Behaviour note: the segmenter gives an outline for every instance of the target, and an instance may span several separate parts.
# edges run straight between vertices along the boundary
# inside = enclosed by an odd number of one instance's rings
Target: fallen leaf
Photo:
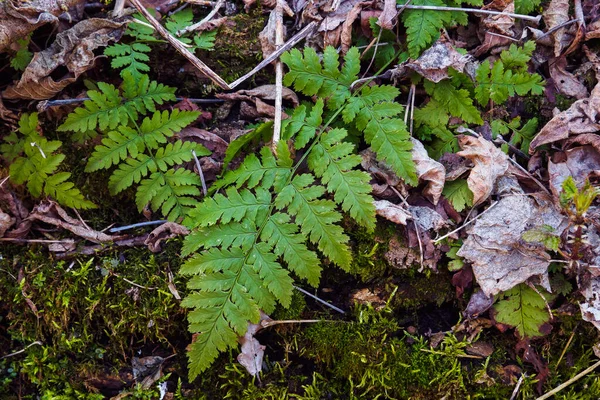
[[[381,28],[385,29],[392,30],[395,25],[396,21],[395,20],[398,14],[397,4],[396,0],[384,0],[384,5],[383,10],[378,19],[377,23]]]
[[[457,154],[472,161],[474,165],[467,180],[469,189],[473,192],[473,206],[478,205],[487,199],[491,194],[496,180],[507,172],[509,164],[507,155],[498,148],[492,142],[487,140],[480,136],[476,138],[469,136],[463,135],[458,137],[459,146],[463,149]]]
[[[16,222],[16,219],[8,214],[3,212],[0,208],[0,238],[4,236],[5,232]]]
[[[148,246],[148,248],[151,252],[156,253],[161,251],[161,243],[166,240],[176,237],[180,235],[185,235],[189,234],[189,230],[185,227],[179,224],[172,222],[166,222],[153,230],[148,237],[143,243]]]
[[[445,40],[439,39],[435,44],[425,51],[422,54],[417,60],[405,64],[404,66],[413,70],[428,80],[436,83],[449,78],[448,71],[451,68],[459,72],[463,72],[466,65],[474,60],[472,56],[459,53],[452,45]]]
[[[543,14],[543,19],[548,30],[563,24],[569,20],[569,0],[552,0]],[[564,47],[562,40],[565,33],[566,28],[560,28],[552,34],[554,41],[554,53],[555,57],[559,57]]]
[[[253,376],[257,376],[262,370],[262,363],[266,346],[260,344],[260,342],[254,337],[258,331],[262,329],[264,325],[260,324],[264,321],[273,321],[270,317],[261,311],[261,315],[260,320],[257,324],[249,323],[246,333],[238,340],[241,345],[241,351],[236,360]]]
[[[96,57],[93,52],[96,48],[104,46],[113,41],[119,40],[123,32],[124,22],[116,22],[105,19],[91,18],[80,22],[68,30],[58,34],[53,44],[48,48],[35,54],[18,82],[8,87],[1,95],[6,99],[26,99],[43,100],[51,98],[71,83],[75,82],[82,73],[93,67]],[[56,80],[50,75],[61,66],[67,67],[68,73]]]
[[[229,101],[241,101],[240,108],[240,114],[247,119],[254,119],[262,117],[274,118],[275,110],[274,106],[264,102],[264,100],[275,101],[275,85],[264,85],[251,90],[242,90],[232,93],[223,93],[215,95],[217,98]],[[288,101],[295,107],[299,106],[299,100],[296,94],[290,88],[282,87],[282,99]],[[282,116],[284,119],[289,117],[286,113],[282,111]]]
[[[81,0],[67,0],[59,1],[37,0],[23,1],[7,0],[0,3],[0,53],[4,52],[11,44],[24,37],[38,28],[48,23],[59,24],[58,16],[64,13],[64,7],[68,9],[82,2]]]
[[[175,135],[176,137],[201,144],[211,151],[211,156],[218,155],[223,157],[227,148],[228,144],[224,139],[212,132],[203,129],[192,127],[186,127],[176,134]]]
[[[263,55],[263,58],[266,58],[277,49],[276,41],[277,21],[277,14],[275,9],[270,12],[268,20],[265,26],[258,36],[260,42]],[[286,35],[286,29],[283,25],[283,37],[287,36]]]
[[[470,298],[466,308],[464,314],[467,319],[472,319],[477,318],[485,312],[491,308],[495,301],[494,296],[488,296],[484,291],[480,290],[472,294]]]
[[[385,260],[392,266],[399,269],[407,269],[420,264],[420,255],[418,247],[414,248],[408,247],[405,242],[401,243],[395,236],[390,239],[388,251],[384,255]],[[427,258],[424,253],[423,266],[435,271],[439,258],[437,257]]]
[[[407,223],[407,219],[411,219],[411,214],[399,205],[390,202],[386,200],[381,200],[377,201],[373,201],[376,209],[376,214],[388,220],[397,224],[406,225]]]
[[[416,139],[411,138],[411,142],[413,143],[412,158],[415,163],[418,178],[429,182],[425,188],[423,194],[435,205],[437,204],[441,196],[444,187],[446,172],[445,167],[440,163],[430,158],[422,143]]]
[[[437,231],[448,226],[447,218],[445,218],[439,213],[435,210],[429,207],[419,206],[413,206],[411,205],[408,209],[409,215],[413,218],[409,218],[416,222],[421,230],[427,231],[432,230]]]
[[[567,65],[566,57],[565,56],[549,61],[550,70],[549,68],[550,75],[553,80],[555,85],[559,92],[567,96],[574,97],[578,99],[589,97],[589,93],[585,85],[575,78],[576,77],[565,69]]]
[[[564,162],[556,163],[549,159],[548,166],[549,182],[551,191],[557,200],[562,190],[562,186],[565,180],[571,175],[578,187],[582,187],[591,174],[596,173],[600,173],[600,152],[591,146],[584,146],[571,149],[565,152],[566,159]]]
[[[579,303],[583,320],[590,322],[598,329],[600,330],[600,278],[596,278],[590,279],[586,286],[579,290],[584,297],[586,301]]]
[[[352,28],[355,21],[359,16],[367,3],[360,2],[354,5],[352,9],[348,13],[342,25],[340,34],[341,50],[342,54],[346,54],[352,45]],[[388,1],[395,1],[393,0],[385,0]],[[395,4],[394,7],[395,10]]]
[[[540,131],[532,140],[530,146],[529,153],[532,155],[536,148],[542,145],[569,138],[569,136],[590,133],[595,133],[600,131],[600,124],[596,122],[600,119],[600,84],[597,84],[592,91],[589,98],[579,100],[572,104],[570,108],[553,117]]]
[[[546,225],[550,226],[557,235],[561,235],[566,226],[566,220],[550,201],[540,201],[541,205],[529,197],[521,195],[510,195],[501,199],[495,207],[476,221],[474,225],[468,232],[468,236],[456,255],[464,258],[472,264],[473,271],[477,282],[485,294],[489,296],[508,290],[534,276],[547,274],[547,269],[550,263],[550,258],[542,244],[528,243],[522,239],[523,232]]]

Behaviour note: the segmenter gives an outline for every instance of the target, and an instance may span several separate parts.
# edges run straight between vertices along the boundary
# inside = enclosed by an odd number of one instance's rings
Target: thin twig
[[[207,188],[201,165],[198,158],[196,153],[195,150],[192,150],[192,154],[196,164],[201,181],[203,196],[206,197],[207,195]]]
[[[182,29],[178,30],[176,33],[179,38],[186,33],[194,31],[211,20],[225,3],[225,0],[218,0],[213,8],[210,13],[199,22]]]
[[[109,232],[113,233],[141,227],[156,225],[160,225],[165,223],[169,221],[165,220],[156,220],[154,221],[149,221],[137,223],[133,224],[109,229]]]
[[[53,107],[80,103],[91,99],[88,97],[81,97],[81,98],[50,100],[40,101],[36,107],[39,112],[43,112],[50,107]],[[202,98],[196,98],[176,97],[174,101],[187,101],[192,103],[201,104],[209,104],[222,103],[226,101],[222,99]]]
[[[187,3],[195,5],[206,6],[213,6],[213,8],[216,4],[216,2],[208,0],[183,0]]]
[[[3,359],[7,358],[20,354],[24,352],[29,348],[35,345],[43,345],[43,343],[39,341],[35,341],[28,345],[24,348],[20,350],[4,356],[0,357],[0,360]]]
[[[414,114],[414,106],[416,94],[416,86],[415,84],[411,84],[411,88],[413,93],[411,98],[410,117],[410,134],[412,137],[413,132]]]
[[[528,171],[517,163],[516,161],[509,157],[509,161],[519,169],[531,178],[542,190],[550,196],[552,196],[552,195],[548,189],[536,178]]]
[[[457,354],[456,357],[459,358],[481,359],[485,357],[481,356],[465,354]],[[439,355],[446,355],[448,354],[441,351],[438,351],[429,349],[421,348],[420,351]]]
[[[282,110],[283,75],[283,65],[280,59],[275,62],[275,112],[273,126],[272,151],[276,154],[277,150],[277,146],[281,136]],[[275,31],[275,47],[277,49],[284,44],[283,23],[283,13],[282,0],[277,0],[276,6],[274,11],[275,15],[276,28]]]
[[[580,379],[594,370],[600,366],[600,360],[593,365],[562,384],[558,386],[554,389],[539,397],[535,400],[544,400],[554,395],[563,389]]]
[[[554,317],[552,311],[548,302],[544,296],[535,286],[535,285],[528,281],[527,280],[527,285],[533,290],[542,298],[544,302],[551,321]]]
[[[541,21],[542,15],[534,16],[536,17],[531,16],[511,13],[478,9],[472,8],[449,7],[443,6],[426,6],[404,5],[400,5],[396,6],[399,8],[403,7],[407,9],[416,10],[444,11],[457,12],[462,12],[483,14],[492,15],[504,15],[513,18],[526,20],[538,23]]]
[[[124,8],[125,2],[125,0],[116,0],[115,3],[112,14],[112,17],[117,18],[122,16]]]
[[[278,59],[280,55],[294,47],[298,43],[313,32],[317,28],[318,23],[314,21],[307,25],[299,32],[290,39],[282,46],[272,53],[249,72],[238,79],[229,85],[229,89],[233,89],[265,67]]]
[[[303,289],[299,287],[295,286],[294,287],[295,289],[308,296],[321,303],[322,304],[327,306],[340,313],[345,314],[345,311],[344,311],[337,307],[323,300]]]
[[[559,368],[558,367],[571,344],[578,326],[579,325],[576,325],[571,334],[566,345],[565,346],[562,352],[556,365],[555,370]]]
[[[523,381],[524,381],[525,374],[521,374],[521,375],[512,393],[510,400],[515,400],[518,394]]]
[[[377,54],[378,48],[378,46],[377,45],[374,49],[373,54],[372,56],[369,64],[362,76],[362,78],[364,78],[370,69],[374,62]],[[384,29],[380,29],[376,39],[376,43],[379,43],[383,30]],[[364,51],[363,54],[366,53],[367,50]]]
[[[155,287],[147,287],[136,283],[128,279],[113,271],[109,270],[107,270],[110,275],[113,275],[134,286],[142,289],[149,290],[156,290],[159,288]]]
[[[434,240],[433,241],[434,244],[439,242],[455,233],[456,233],[461,230],[468,225],[475,221],[493,208],[499,203],[498,201],[494,201],[488,208],[471,220],[470,220],[466,222],[462,225],[454,230],[439,238]]]
[[[0,187],[2,187],[6,181],[11,177],[9,176],[7,176],[7,177],[3,179],[0,183]]]
[[[552,28],[537,38],[536,37],[536,42],[542,40],[542,39],[558,30],[574,23],[580,21],[577,19],[574,19],[567,21]]]
[[[163,37],[181,54],[189,61],[201,72],[221,88],[225,90],[231,90],[230,86],[223,79],[192,53],[176,38],[171,35],[145,8],[139,0],[129,0],[142,15],[147,19],[149,23],[153,25],[157,32]]]
[[[519,42],[521,40],[512,37],[510,36],[505,35],[489,31],[486,31],[486,35],[487,34],[503,38],[508,39],[515,42]]]
[[[320,320],[317,319],[313,320],[276,320],[266,321],[268,320],[261,321],[260,325],[264,328],[266,328],[277,325],[284,324],[308,323],[330,322],[340,322],[338,321],[334,321]]]
[[[4,241],[8,242],[23,243],[40,243],[44,244],[61,243],[68,243],[63,240],[55,240],[37,239],[33,239],[11,238],[0,238],[0,242]]]

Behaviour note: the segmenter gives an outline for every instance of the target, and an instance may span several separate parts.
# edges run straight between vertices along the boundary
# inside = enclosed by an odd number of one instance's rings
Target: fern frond
[[[187,236],[183,244],[182,251],[182,256],[186,257],[203,248],[210,248],[219,246],[224,249],[228,249],[233,246],[242,248],[244,250],[249,249],[254,243],[256,239],[258,231],[255,225],[247,219],[243,219],[242,222],[234,222],[227,224],[219,225],[215,225],[194,230]],[[183,223],[188,226],[193,225],[193,222],[188,217]]]
[[[111,67],[115,69],[121,69],[121,76],[123,77],[125,73],[129,73],[135,79],[140,79],[144,73],[149,72],[150,68],[148,64],[149,60],[149,56],[147,54],[152,50],[149,46],[143,43],[134,42],[130,44],[116,43],[105,48],[104,55],[112,58],[111,63]]]
[[[452,16],[450,12],[439,11],[435,10],[405,10],[402,14],[402,20],[406,30],[409,55],[414,59],[418,58],[422,51],[427,48],[439,38],[440,29],[452,22]],[[446,6],[441,0],[413,0],[412,5],[427,6]]]
[[[67,181],[71,176],[71,174],[66,172],[61,172],[48,177],[45,182],[44,191],[47,195],[52,197],[59,203],[66,206],[78,209],[87,209],[96,208],[96,205],[85,198],[79,189],[75,188],[73,183]]]
[[[327,186],[327,190],[334,195],[335,202],[341,205],[343,210],[347,212],[361,225],[366,227],[369,231],[373,231],[375,227],[375,209],[371,195],[370,174],[352,169],[361,164],[361,157],[353,153],[354,146],[350,143],[341,141],[348,135],[344,129],[334,129],[321,135],[320,139],[310,152],[308,158],[308,165],[318,178]]]
[[[467,123],[484,124],[479,111],[474,105],[469,91],[465,89],[458,89],[448,80],[444,80],[434,85],[433,89],[429,89],[432,93],[433,98],[453,116],[460,118]],[[426,84],[426,88],[433,83],[427,82]]]
[[[493,67],[490,66],[490,62],[486,60],[478,67],[476,72],[477,86],[475,89],[475,97],[480,104],[485,106],[491,100],[500,105],[516,94],[523,96],[529,93],[536,95],[542,94],[543,90],[543,85],[541,76],[536,73],[532,74],[525,72],[514,72],[511,70],[506,70],[502,61],[496,61]]]
[[[115,170],[109,179],[109,189],[112,194],[116,194],[131,186],[134,182],[137,183],[150,172],[154,172],[158,169],[153,158],[145,154],[138,154],[138,158],[127,158],[124,163],[120,164],[118,169]]]
[[[102,140],[102,144],[95,147],[94,151],[88,160],[85,170],[87,172],[92,172],[101,169],[109,169],[112,165],[116,165],[121,161],[125,160],[128,156],[135,158],[145,149],[143,138],[133,129],[126,126],[121,126],[119,131],[112,131],[108,133],[106,137]]]

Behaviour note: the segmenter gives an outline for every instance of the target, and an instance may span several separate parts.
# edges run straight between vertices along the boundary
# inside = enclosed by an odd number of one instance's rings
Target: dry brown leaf
[[[10,127],[16,129],[19,119],[17,115],[13,112],[7,109],[4,105],[1,98],[0,99],[0,119],[6,122],[9,126]]]
[[[241,106],[241,115],[248,119],[255,119],[261,117],[266,117],[273,118],[275,113],[275,107],[262,100],[275,101],[275,85],[264,85],[251,90],[242,90],[232,93],[225,93],[217,94],[216,97],[222,99],[230,101],[242,101]],[[296,94],[290,88],[282,87],[282,99],[290,102],[296,108],[299,104],[299,100]],[[287,113],[282,113],[282,118],[288,118]]]
[[[594,173],[600,174],[600,152],[595,148],[591,146],[583,146],[571,149],[565,152],[566,158],[565,162],[555,163],[551,160],[548,162],[549,184],[552,192],[556,199],[558,199],[564,182],[570,175],[579,187],[582,187],[590,175]]]
[[[568,140],[565,144],[565,148],[572,148],[575,144],[582,145],[590,145],[594,147],[600,153],[600,134],[591,133],[589,134],[584,134],[578,135]]]
[[[395,20],[398,14],[397,4],[396,0],[384,0],[384,6],[383,11],[379,17],[377,23],[381,28],[385,29],[392,30],[396,23]]]
[[[222,157],[227,149],[228,145],[227,141],[226,141],[216,134],[203,129],[192,127],[186,127],[174,136],[185,140],[199,143],[210,150],[212,156]]]
[[[459,72],[463,72],[467,63],[472,62],[473,58],[471,56],[461,54],[449,43],[445,40],[439,39],[433,46],[428,49],[415,61],[404,65],[413,70],[430,81],[437,83],[444,79],[448,79],[448,69],[451,68]]]
[[[437,232],[437,231],[448,226],[448,219],[443,217],[442,215],[435,210],[429,207],[419,206],[415,206],[411,205],[408,209],[409,215],[413,221],[419,225],[420,230],[425,231],[433,230]]]
[[[388,220],[397,224],[405,225],[407,224],[407,220],[412,218],[409,212],[407,211],[399,205],[390,202],[386,200],[381,200],[377,201],[373,201],[376,209],[376,214]]]
[[[342,0],[334,10],[328,13],[321,23],[318,29],[318,32],[323,32],[324,36],[324,46],[329,45],[336,47],[339,45],[342,32],[342,26],[347,19],[348,15],[357,4],[361,3],[361,0]]]
[[[457,154],[472,161],[474,165],[467,180],[469,189],[472,191],[474,196],[473,205],[478,205],[487,199],[492,192],[497,178],[503,175],[507,172],[509,164],[507,155],[500,150],[491,142],[480,136],[476,138],[464,135],[458,137],[459,146],[463,149]]]
[[[512,37],[514,36],[513,30],[515,22],[514,18],[511,17],[505,14],[499,14],[497,15],[491,15],[483,19],[482,23],[483,27],[487,30],[493,30],[497,33]],[[505,5],[501,12],[508,13],[514,13],[515,11],[514,2],[512,1]]]
[[[0,208],[0,238],[4,237],[5,232],[16,222],[16,219],[8,214],[3,212]]]
[[[440,163],[430,158],[426,150],[420,141],[413,138],[411,140],[413,144],[412,154],[412,158],[415,163],[418,178],[429,182],[425,188],[423,193],[434,205],[437,204],[444,188],[446,171],[444,166]]]
[[[144,244],[148,246],[148,248],[151,252],[156,253],[161,251],[161,243],[166,240],[176,237],[180,235],[185,235],[189,234],[189,230],[185,227],[179,224],[172,222],[166,222],[153,230],[148,236],[144,242]]]
[[[13,43],[29,34],[41,26],[49,23],[58,24],[58,16],[64,13],[64,8],[68,9],[84,1],[80,0],[65,0],[61,1],[51,0],[37,0],[23,1],[7,0],[0,3],[0,53],[4,52]]]
[[[553,117],[540,131],[533,139],[530,145],[529,151],[532,155],[536,148],[542,145],[566,139],[571,135],[576,135],[590,133],[595,133],[600,131],[600,124],[596,122],[600,117],[600,84],[597,84],[592,91],[589,98],[579,100],[572,104],[570,108]]]
[[[262,363],[266,346],[260,344],[260,342],[253,336],[263,328],[262,322],[265,321],[269,322],[273,320],[267,315],[261,311],[261,316],[260,320],[257,324],[249,323],[246,333],[238,340],[241,345],[241,351],[237,358],[238,362],[253,376],[257,376],[262,370]]]
[[[76,81],[80,74],[93,67],[96,57],[93,52],[96,48],[105,46],[110,42],[119,40],[123,32],[124,23],[111,21],[106,19],[91,18],[80,22],[68,30],[58,34],[53,44],[48,48],[35,54],[32,60],[23,73],[19,82],[8,87],[2,94],[5,99],[26,99],[43,100],[51,98],[68,85]],[[68,69],[68,73],[64,76],[57,80],[51,77],[52,72],[63,66]]]
[[[549,69],[550,75],[553,80],[555,85],[559,92],[567,96],[574,97],[578,99],[589,97],[588,89],[572,74],[566,70],[567,62],[565,56],[549,61]]]
[[[352,27],[354,22],[360,15],[364,6],[369,3],[366,3],[361,2],[354,5],[352,9],[351,9],[342,25],[341,32],[340,31],[341,51],[343,55],[349,50],[352,45]]]
[[[263,29],[259,34],[259,39],[263,55],[263,58],[266,58],[277,49],[276,41],[277,19],[277,15],[275,10],[272,10],[269,15],[268,21]],[[283,36],[286,37],[286,29],[283,25]]]
[[[56,203],[51,201],[47,201],[39,204],[28,217],[28,221],[33,221],[38,220],[70,231],[76,235],[92,242],[96,243],[111,242],[118,237],[109,235],[102,232],[96,231],[84,226],[82,222],[71,217]]]
[[[590,322],[598,329],[600,329],[600,278],[594,278],[589,280],[586,286],[580,289],[581,293],[584,297],[585,301],[580,303],[580,307],[583,320]]]
[[[541,244],[527,243],[522,239],[522,235],[525,231],[547,225],[553,228],[555,234],[560,235],[567,225],[565,217],[548,201],[539,206],[532,198],[521,194],[504,197],[500,200],[493,210],[480,217],[468,232],[468,236],[457,255],[464,258],[471,263],[476,280],[486,295],[490,296],[508,290],[534,276],[547,274],[547,268],[550,263],[550,257]]]
[[[552,0],[543,14],[543,19],[548,30],[565,23],[569,20],[569,0]],[[564,47],[562,39],[565,34],[566,28],[561,28],[553,33],[552,36],[554,40],[554,53],[555,57],[559,57]]]

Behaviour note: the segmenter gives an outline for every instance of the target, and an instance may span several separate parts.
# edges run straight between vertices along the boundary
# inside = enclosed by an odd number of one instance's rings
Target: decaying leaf
[[[217,94],[216,97],[224,100],[233,101],[242,101],[241,108],[241,114],[249,119],[261,117],[266,117],[273,118],[275,113],[275,108],[263,100],[271,101],[275,101],[275,85],[264,85],[250,90],[242,90],[232,93],[225,93]],[[282,99],[290,102],[296,108],[299,104],[299,100],[295,92],[286,87],[282,87]],[[287,114],[283,111],[282,115],[283,119],[288,118]]]
[[[566,70],[567,62],[564,56],[549,61],[550,71],[550,75],[553,80],[555,85],[559,92],[567,96],[574,97],[578,99],[582,99],[588,97],[589,95],[588,91],[585,85],[578,80],[574,75]]]
[[[562,190],[562,185],[567,178],[571,176],[579,187],[583,186],[586,180],[594,173],[600,173],[600,152],[595,148],[591,146],[581,146],[569,150],[565,152],[566,158],[564,162],[554,162],[551,160],[548,161],[548,168],[550,188],[552,192],[557,200]]]
[[[507,172],[509,164],[507,155],[504,153],[491,142],[480,136],[476,138],[469,136],[459,136],[458,141],[462,151],[458,152],[457,154],[472,161],[474,165],[467,180],[469,188],[473,193],[473,205],[479,204],[486,200],[492,192],[497,178],[503,175]]]
[[[390,202],[386,200],[380,200],[378,201],[374,201],[375,206],[377,215],[397,224],[406,225],[407,223],[407,219],[411,219],[411,214],[399,205]]]
[[[397,4],[396,0],[384,0],[384,6],[383,10],[378,19],[377,23],[381,28],[385,29],[392,30],[396,22],[395,20],[398,14],[398,10],[396,6]]]
[[[16,222],[16,219],[9,215],[10,214],[4,213],[0,208],[0,238],[4,236],[5,232]]]
[[[262,363],[266,346],[260,344],[260,342],[253,336],[265,326],[261,324],[265,321],[273,321],[270,317],[261,311],[261,318],[258,324],[248,323],[248,329],[244,336],[240,337],[239,341],[241,345],[241,351],[237,358],[238,362],[253,376],[257,376],[262,370]]]
[[[529,151],[532,155],[536,148],[542,145],[569,138],[569,136],[590,133],[595,133],[600,131],[600,124],[597,122],[600,118],[600,84],[597,84],[592,91],[589,98],[579,100],[572,104],[570,108],[553,117],[540,131],[533,139],[530,145]]]
[[[538,203],[529,197],[521,194],[508,196],[501,199],[495,207],[476,221],[473,227],[468,231],[469,235],[457,255],[471,262],[476,279],[485,294],[489,296],[508,290],[534,276],[547,274],[547,268],[550,262],[550,258],[543,245],[528,243],[521,238],[524,231],[547,225],[551,227],[558,236],[566,227],[566,220],[550,202],[542,202]]]
[[[440,163],[430,158],[426,150],[421,142],[413,138],[411,140],[413,144],[412,154],[412,158],[415,163],[418,178],[429,182],[424,190],[423,194],[434,204],[437,204],[442,193],[444,187],[446,171],[444,166]]]
[[[473,58],[469,55],[465,55],[460,53],[449,43],[446,40],[440,39],[431,47],[422,53],[418,59],[405,65],[405,67],[412,69],[428,80],[437,83],[444,79],[449,79],[448,69],[451,68],[459,72],[463,72],[468,63],[473,63]]]
[[[32,60],[23,73],[20,80],[6,89],[2,94],[5,99],[26,99],[43,100],[51,98],[71,83],[75,82],[80,75],[92,67],[96,58],[93,51],[97,48],[104,46],[113,41],[117,41],[122,36],[124,23],[98,18],[91,18],[80,22],[68,30],[58,34],[54,43],[48,48],[35,54]],[[63,65],[69,71],[66,75],[56,80],[50,75]]]
[[[166,240],[176,237],[180,235],[187,235],[190,231],[185,227],[179,224],[172,222],[166,222],[153,230],[148,236],[148,237],[144,242],[145,245],[147,245],[149,250],[156,253],[161,251],[161,243]]]
[[[569,0],[552,0],[543,14],[545,24],[548,30],[565,23],[569,20]],[[566,28],[560,28],[552,34],[554,41],[554,53],[556,57],[559,57],[564,47],[562,40],[565,33]]]

